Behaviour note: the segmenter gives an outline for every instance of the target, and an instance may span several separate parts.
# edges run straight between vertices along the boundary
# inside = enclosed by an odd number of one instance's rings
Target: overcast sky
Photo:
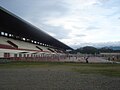
[[[81,47],[87,45],[101,46],[105,45],[120,45],[120,0],[0,0],[0,6],[1,6],[20,17],[25,20],[31,23],[37,27],[51,35],[57,39],[70,46],[74,48]]]

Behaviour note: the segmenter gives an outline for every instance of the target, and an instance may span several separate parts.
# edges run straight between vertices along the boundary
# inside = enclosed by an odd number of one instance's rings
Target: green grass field
[[[79,72],[81,74],[99,74],[103,75],[116,77],[120,77],[120,64],[94,64],[78,63],[72,63],[56,62],[8,62],[10,63],[0,64],[0,69],[7,68],[7,69],[22,68],[38,68],[46,70],[53,70],[58,71],[56,70],[66,71]]]

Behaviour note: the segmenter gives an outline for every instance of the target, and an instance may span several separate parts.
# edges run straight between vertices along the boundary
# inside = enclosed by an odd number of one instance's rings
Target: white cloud
[[[85,43],[89,42],[94,43],[104,42],[115,41],[119,41],[120,35],[119,37],[120,29],[120,25],[119,27],[120,20],[117,19],[116,16],[113,16],[107,17],[112,14],[119,11],[120,7],[115,7],[105,8],[100,5],[103,5],[105,1],[107,2],[108,0],[100,1],[102,0],[65,0],[66,6],[70,9],[67,11],[69,11],[66,15],[58,17],[48,17],[44,23],[53,26],[60,26],[62,27],[69,32],[67,36],[69,36],[69,38],[65,38],[61,39],[61,41],[69,45],[79,44],[80,45],[81,43]],[[85,35],[80,37],[79,36],[79,35]],[[115,30],[115,32],[112,31]]]

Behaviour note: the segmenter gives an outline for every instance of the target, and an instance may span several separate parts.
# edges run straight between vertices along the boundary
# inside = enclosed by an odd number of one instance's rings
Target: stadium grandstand
[[[40,60],[58,60],[65,59],[67,56],[66,51],[70,50],[74,50],[72,48],[68,46],[56,39],[51,36],[38,28],[29,23],[17,16],[7,10],[2,7],[0,7],[0,59],[20,60],[35,60],[33,61]]]

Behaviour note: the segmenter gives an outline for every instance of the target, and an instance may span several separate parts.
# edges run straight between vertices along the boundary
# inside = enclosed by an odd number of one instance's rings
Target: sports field
[[[11,63],[1,64],[0,65],[0,90],[119,90],[120,88],[120,64],[97,64],[75,63],[54,62],[53,62],[9,62]]]

